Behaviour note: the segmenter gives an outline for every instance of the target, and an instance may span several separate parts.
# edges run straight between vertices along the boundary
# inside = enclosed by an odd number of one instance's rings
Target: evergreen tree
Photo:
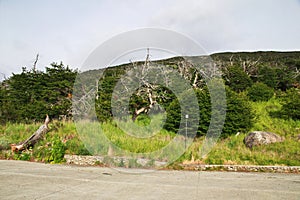
[[[224,127],[222,133],[222,137],[226,137],[230,135],[235,134],[238,132],[246,132],[250,130],[250,129],[253,125],[255,116],[250,104],[248,100],[244,97],[227,88],[226,91],[227,106],[226,111],[226,118]]]
[[[0,116],[3,122],[9,121],[26,122],[31,122],[36,120],[40,121],[44,119],[47,113],[52,118],[57,118],[61,115],[70,115],[72,90],[74,81],[77,74],[77,72],[72,70],[68,67],[65,67],[62,63],[58,64],[54,63],[51,66],[46,68],[46,72],[28,70],[24,67],[21,74],[13,74],[9,79],[2,83],[1,87],[0,98],[1,108],[2,108]]]
[[[243,91],[252,85],[252,81],[250,77],[244,72],[240,66],[235,65],[227,68],[226,67],[223,73],[223,77],[225,81],[226,85],[227,85],[233,90],[237,92],[239,92]]]
[[[245,132],[249,130],[253,126],[254,114],[251,107],[249,103],[245,98],[233,91],[227,87],[226,90],[226,99],[227,103],[225,123],[221,133],[221,137],[226,137],[230,135],[235,134],[240,131]],[[209,128],[210,124],[212,118],[211,113],[212,112],[210,94],[207,87],[200,89],[196,89],[196,94],[198,99],[199,111],[199,117],[198,136],[206,135]],[[168,118],[165,125],[166,129],[171,131],[178,132],[180,124],[181,116],[181,108],[177,99],[174,99],[170,105],[168,109]],[[219,121],[218,116],[214,116],[217,126]],[[210,127],[211,128],[219,128],[217,127]],[[224,109],[223,107],[219,110]]]
[[[263,66],[259,68],[258,73],[258,81],[263,83],[270,87],[275,89],[277,86],[277,78],[278,80],[276,69],[269,66]]]
[[[263,83],[258,82],[254,84],[247,90],[249,99],[253,101],[267,101],[271,98],[272,98],[274,94],[274,90]]]
[[[287,91],[287,94],[284,100],[284,103],[280,112],[280,116],[283,118],[289,118],[295,120],[300,120],[300,91],[297,89],[291,89]]]

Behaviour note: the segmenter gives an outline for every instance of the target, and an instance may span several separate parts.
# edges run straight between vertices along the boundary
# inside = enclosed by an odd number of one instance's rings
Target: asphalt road
[[[146,200],[150,199],[161,200],[165,199],[168,200],[176,199],[180,200],[205,199],[272,199],[300,199],[300,175],[294,174],[247,173],[227,172],[199,172],[177,171],[138,171],[142,173],[135,174],[137,170],[132,169],[125,173],[115,169],[95,167],[82,167],[62,165],[54,165],[28,162],[0,160],[0,199],[31,199],[81,199],[85,200],[92,199],[116,199]]]

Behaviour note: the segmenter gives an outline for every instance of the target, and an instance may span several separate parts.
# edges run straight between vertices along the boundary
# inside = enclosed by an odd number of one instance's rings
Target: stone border
[[[186,165],[182,164],[180,165],[184,170],[201,171],[222,171],[241,172],[261,172],[280,173],[293,173],[300,174],[300,166],[267,166],[247,165],[202,165],[192,164],[188,164]]]
[[[98,156],[89,156],[69,155],[65,155],[64,157],[66,161],[67,164],[72,164],[84,166],[99,165],[115,167],[138,168],[136,167],[149,168],[159,168],[163,167],[168,163],[166,162],[158,161],[142,158],[136,158],[136,159],[124,157],[112,157],[114,158],[107,156],[108,157]]]
[[[64,156],[67,164],[71,164],[85,166],[91,166],[100,165],[105,166],[133,168],[137,167],[148,168],[160,168],[165,166],[165,162],[156,161],[142,158],[138,158],[133,160],[129,158],[122,157],[118,157],[110,158],[112,157],[94,156],[90,156],[68,155]],[[281,173],[291,173],[300,174],[300,166],[266,166],[244,165],[215,165],[193,164],[178,164],[180,170],[199,171],[217,171],[240,172],[260,172]]]

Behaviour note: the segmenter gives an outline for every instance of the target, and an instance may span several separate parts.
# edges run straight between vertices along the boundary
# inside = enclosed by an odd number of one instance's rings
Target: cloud
[[[53,62],[58,62],[62,61],[72,67],[80,67],[89,54],[99,45],[114,35],[137,28],[154,27],[166,28],[186,34],[201,44],[208,53],[224,51],[255,50],[300,50],[300,22],[300,0],[261,0],[196,0],[136,1],[132,0],[126,1],[117,0],[111,1],[61,1],[55,0],[39,2],[30,0],[25,2],[9,1],[0,1],[0,25],[1,29],[0,36],[0,71],[8,76],[12,72],[19,72],[23,66],[31,67],[37,53],[41,54],[38,64],[39,70]]]
[[[162,12],[158,15],[154,17],[152,23],[157,24],[162,27],[167,27],[171,29],[177,30],[186,34],[190,36],[204,46],[209,51],[219,48],[224,45],[225,41],[231,41],[234,39],[238,39],[233,22],[232,15],[231,17],[233,1],[218,1],[214,0],[210,1],[200,0],[198,1],[186,1],[183,4],[182,1],[178,1],[171,6],[171,8]]]
[[[169,8],[164,10],[156,16],[152,18],[151,24],[180,31],[190,36],[203,45],[208,52],[213,52],[231,50],[243,50],[272,49],[291,50],[300,48],[299,29],[300,23],[297,22],[300,17],[300,12],[299,1],[293,0],[284,1],[276,0],[267,0],[263,1],[257,0],[246,1],[234,0],[212,0],[208,1],[204,0],[187,0],[174,2]]]

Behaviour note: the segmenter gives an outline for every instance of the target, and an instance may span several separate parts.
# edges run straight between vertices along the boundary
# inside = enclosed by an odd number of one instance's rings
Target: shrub
[[[246,74],[240,66],[231,66],[227,68],[226,69],[223,76],[224,79],[226,84],[227,85],[233,90],[236,92],[240,92],[243,91],[252,85],[252,81],[250,77]]]
[[[235,134],[240,131],[244,132],[249,130],[253,126],[254,120],[254,114],[252,110],[251,106],[247,99],[233,91],[228,87],[226,89],[226,99],[227,103],[225,124],[222,130],[222,137],[226,137],[230,135]],[[211,121],[211,105],[210,94],[207,88],[206,88],[196,90],[196,95],[198,99],[199,109],[199,120],[198,131],[197,135],[199,136],[206,135]],[[180,107],[178,103],[178,100],[174,100],[170,105],[168,114],[167,125],[169,125],[164,127],[167,129],[176,132],[178,131],[178,125],[180,121],[181,114],[180,111]],[[211,126],[210,128],[218,130],[219,126],[221,122],[217,122],[215,126]],[[214,116],[216,121],[220,120],[218,116]],[[223,109],[221,106],[219,110]]]
[[[282,117],[285,118],[290,118],[294,120],[300,120],[300,91],[296,89],[291,89],[287,91],[287,94],[284,100],[284,103],[280,112]]]
[[[249,99],[255,102],[256,101],[267,101],[271,98],[272,98],[274,94],[274,90],[266,85],[266,84],[258,82],[254,84],[247,90]]]
[[[223,138],[233,134],[235,134],[238,132],[246,132],[250,130],[254,123],[254,118],[255,116],[249,101],[244,97],[227,88],[226,91],[227,98],[226,96],[227,102],[226,117],[224,127],[221,135]]]
[[[271,67],[272,66],[261,66],[258,70],[258,81],[263,83],[272,88],[276,88],[277,84],[277,76],[276,69]]]
[[[66,147],[67,153],[71,154],[80,155],[91,155],[91,153],[87,150],[85,146],[81,140],[78,139],[80,138],[74,138],[72,139],[67,141],[66,143]]]
[[[41,146],[37,145],[35,145],[35,147],[33,150],[33,154],[36,159],[47,163],[60,163],[64,162],[64,157],[66,148],[64,143],[60,140],[60,138],[56,136],[56,137],[53,138],[52,141]],[[44,142],[43,140],[42,142],[38,144],[40,144]]]
[[[31,153],[27,151],[22,151],[24,152],[15,153],[13,157],[15,160],[19,160],[28,161],[31,159]]]
[[[52,147],[51,153],[49,161],[53,163],[60,163],[64,161],[64,156],[66,148],[63,142],[57,137],[55,137],[53,142]]]

